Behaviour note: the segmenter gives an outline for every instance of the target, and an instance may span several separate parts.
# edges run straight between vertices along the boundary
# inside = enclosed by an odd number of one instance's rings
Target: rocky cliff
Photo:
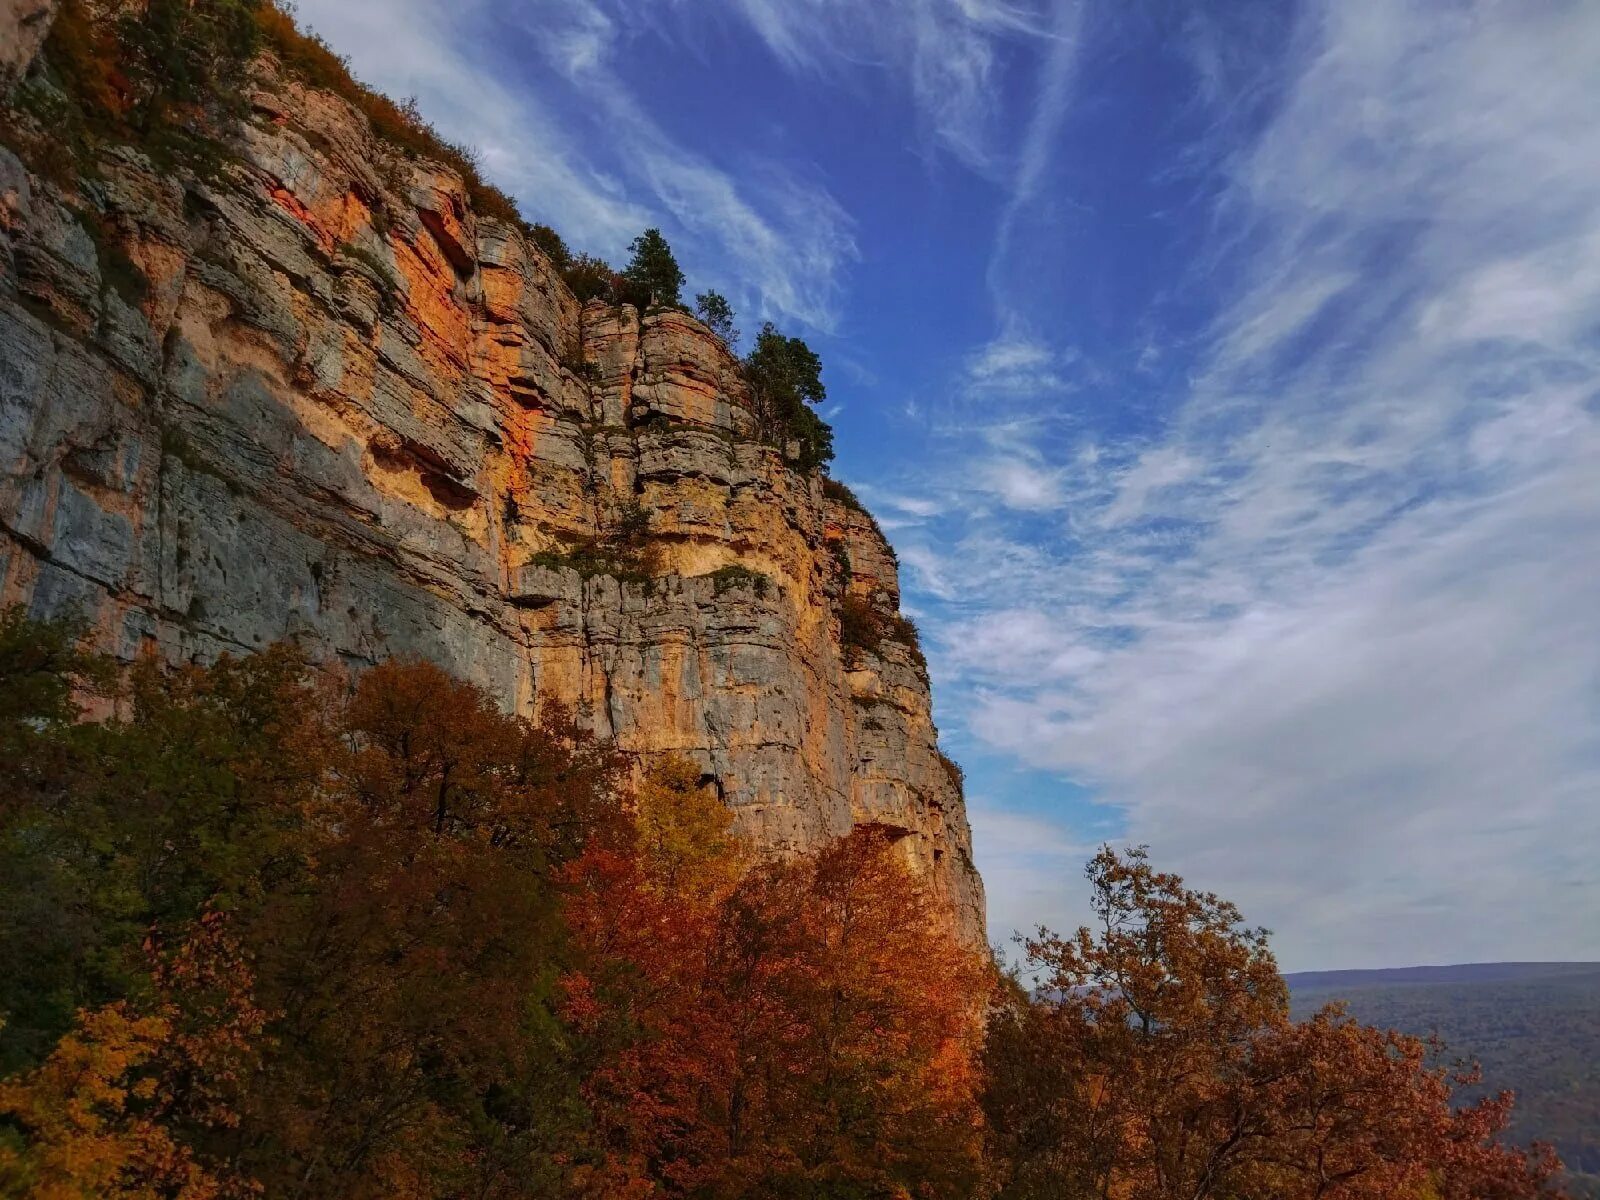
[[[457,173],[394,152],[344,98],[305,86],[265,60],[218,171],[164,171],[128,145],[103,150],[82,178],[55,182],[0,148],[0,603],[25,602],[39,615],[77,609],[118,654],[201,660],[290,638],[356,666],[393,654],[426,655],[526,712],[559,700],[643,764],[669,752],[692,758],[758,844],[801,849],[866,822],[888,828],[945,899],[966,938],[982,941],[983,906],[956,769],[938,751],[926,672],[912,641],[842,634],[841,611],[864,605],[892,623],[899,603],[894,554],[871,518],[814,472],[800,473],[757,437],[739,365],[719,339],[685,313],[579,303],[517,225],[476,213]],[[50,5],[11,2],[32,41]]]

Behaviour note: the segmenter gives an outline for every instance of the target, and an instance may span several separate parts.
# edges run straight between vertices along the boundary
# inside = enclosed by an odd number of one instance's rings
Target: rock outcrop
[[[0,97],[4,94],[29,66],[47,34],[59,0],[0,0]]]
[[[894,555],[871,518],[758,439],[737,360],[702,324],[682,313],[580,303],[518,227],[475,213],[456,174],[391,151],[346,101],[277,74],[267,65],[228,161],[211,181],[173,178],[127,147],[106,151],[81,195],[47,181],[0,148],[0,603],[25,602],[39,615],[79,610],[117,654],[201,660],[290,638],[356,666],[393,654],[426,655],[525,712],[560,701],[644,764],[669,752],[693,759],[757,843],[798,850],[866,822],[887,828],[946,900],[964,937],[981,943],[983,907],[956,770],[938,753],[926,672],[913,645],[843,646],[839,610],[850,593],[893,613],[899,601]]]

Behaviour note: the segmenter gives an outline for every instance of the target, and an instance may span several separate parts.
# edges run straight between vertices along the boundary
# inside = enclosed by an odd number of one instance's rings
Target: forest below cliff
[[[1333,1000],[1343,1001],[1358,1019],[1421,1036],[1438,1036],[1452,1054],[1478,1061],[1493,1086],[1513,1089],[1518,1097],[1509,1133],[1523,1141],[1544,1140],[1554,1144],[1566,1165],[1574,1194],[1600,1198],[1600,963],[1508,963],[1393,971],[1338,972],[1289,976],[1295,1012],[1304,1015]]]
[[[271,1197],[1078,1198],[1106,1200],[1492,1200],[1560,1194],[1555,1160],[1506,1142],[1511,1100],[1441,1062],[1428,1043],[1323,1009],[1296,1018],[1266,939],[1231,904],[1156,869],[1142,850],[1100,852],[1086,868],[1096,925],[1066,936],[1037,930],[1010,972],[961,936],[982,922],[955,765],[936,749],[915,627],[899,613],[891,550],[843,486],[817,476],[830,453],[819,362],[806,344],[764,325],[739,360],[728,303],[710,289],[681,317],[682,275],[658,231],[643,230],[620,271],[529,219],[416,110],[364,87],[281,7],[253,0],[60,1],[44,50],[2,112],[6,343],[7,586],[30,603],[0,613],[0,1192],[40,1200]],[[735,557],[689,561],[702,550],[773,542],[778,528],[793,540],[783,621],[806,620],[835,681],[792,720],[837,733],[788,793],[816,804],[818,778],[877,772],[868,790],[832,789],[848,820],[741,836],[717,774],[675,753],[623,743],[612,673],[595,671],[612,735],[531,685],[513,715],[519,653],[606,587],[617,611],[664,597],[728,608],[745,658],[760,631],[789,657],[776,581]],[[375,582],[334,590],[373,565],[408,564],[427,586]],[[87,624],[34,618],[71,607],[48,581],[102,603]],[[339,183],[308,203],[286,185],[314,160]],[[487,562],[475,591],[417,547]],[[723,722],[724,739],[790,718],[752,707]],[[795,676],[748,673],[775,695]],[[522,640],[485,636],[487,611]],[[465,680],[441,661],[501,672]],[[681,350],[710,329],[715,355]]]
[[[1559,1195],[1553,1158],[1505,1145],[1508,1096],[1456,1103],[1471,1077],[1437,1065],[1427,1044],[1322,1010],[1297,1022],[1265,938],[1231,905],[1154,869],[1142,852],[1102,851],[1087,868],[1098,922],[1066,938],[1041,930],[1025,946],[1031,989],[958,940],[890,839],[870,827],[798,857],[761,854],[730,833],[730,814],[693,768],[669,759],[635,780],[622,757],[552,708],[536,722],[504,714],[488,694],[419,661],[390,661],[352,679],[285,646],[201,668],[121,667],[81,648],[81,629],[31,621],[13,608],[0,624],[0,896],[0,1191],[28,1197],[740,1197],[1436,1197],[1442,1200]]]

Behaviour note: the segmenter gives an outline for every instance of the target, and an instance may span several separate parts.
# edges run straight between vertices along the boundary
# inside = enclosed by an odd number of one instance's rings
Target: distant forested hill
[[[1438,1033],[1452,1055],[1479,1060],[1490,1088],[1510,1087],[1519,1093],[1513,1131],[1521,1138],[1553,1141],[1573,1174],[1578,1195],[1600,1198],[1600,963],[1493,963],[1374,971],[1314,972],[1288,975],[1296,1016],[1303,1016],[1330,1000],[1344,999],[1357,1019],[1419,1035]]]

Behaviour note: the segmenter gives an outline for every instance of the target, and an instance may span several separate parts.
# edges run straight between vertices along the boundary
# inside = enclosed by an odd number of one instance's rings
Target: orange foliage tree
[[[1040,985],[1031,999],[1015,982],[993,1012],[986,1049],[985,1105],[996,1194],[1008,1198],[1077,1196],[1122,1200],[1201,1200],[1243,1197],[1280,1200],[1493,1199],[1559,1195],[1552,1181],[1558,1165],[1546,1151],[1524,1152],[1498,1143],[1510,1101],[1502,1095],[1459,1110],[1452,1106],[1452,1086],[1467,1080],[1433,1064],[1429,1046],[1417,1039],[1360,1026],[1333,1007],[1298,1025],[1289,1017],[1288,994],[1262,930],[1244,928],[1236,907],[1151,868],[1142,849],[1122,857],[1107,847],[1088,866],[1097,926],[1067,939],[1044,930],[1026,943],[1027,963]]]
[[[156,989],[143,1014],[124,1000],[82,1012],[39,1067],[0,1084],[0,1122],[22,1136],[0,1137],[0,1194],[64,1200],[158,1200],[238,1200],[258,1194],[253,1182],[228,1169],[212,1169],[194,1149],[195,1135],[237,1127],[239,1103],[258,1056],[267,1014],[253,1003],[250,971],[221,914],[209,911],[167,952],[147,943]]]
[[[741,877],[725,865],[745,852],[714,827],[728,822],[717,801],[696,791],[694,771],[669,761],[645,783],[640,850],[633,854],[588,855],[576,865],[569,919],[586,955],[565,982],[567,1019],[587,1038],[586,1091],[608,1159],[592,1185],[603,1194],[835,1196],[966,1195],[975,1175],[979,1145],[971,1063],[983,977],[979,963],[948,936],[927,895],[883,834],[863,830],[806,858],[761,861]],[[662,843],[696,849],[661,855]]]
[[[385,662],[351,682],[288,649],[173,670],[142,663],[117,685],[103,660],[78,652],[66,627],[40,627],[0,612],[0,789],[0,1193],[47,1200],[296,1198],[755,1197],[861,1200],[1064,1197],[1070,1200],[1516,1200],[1555,1195],[1553,1156],[1503,1146],[1509,1096],[1456,1106],[1461,1076],[1439,1067],[1430,1044],[1354,1023],[1335,1007],[1297,1024],[1263,931],[1245,928],[1234,906],[1107,849],[1089,864],[1098,926],[1066,939],[1043,930],[1027,944],[1033,994],[960,946],[890,832],[868,827],[804,856],[760,858],[734,834],[733,816],[687,760],[661,759],[627,797],[622,759],[556,708],[534,722],[502,712],[487,693],[422,662]],[[83,723],[73,697],[98,692],[109,716]]]

